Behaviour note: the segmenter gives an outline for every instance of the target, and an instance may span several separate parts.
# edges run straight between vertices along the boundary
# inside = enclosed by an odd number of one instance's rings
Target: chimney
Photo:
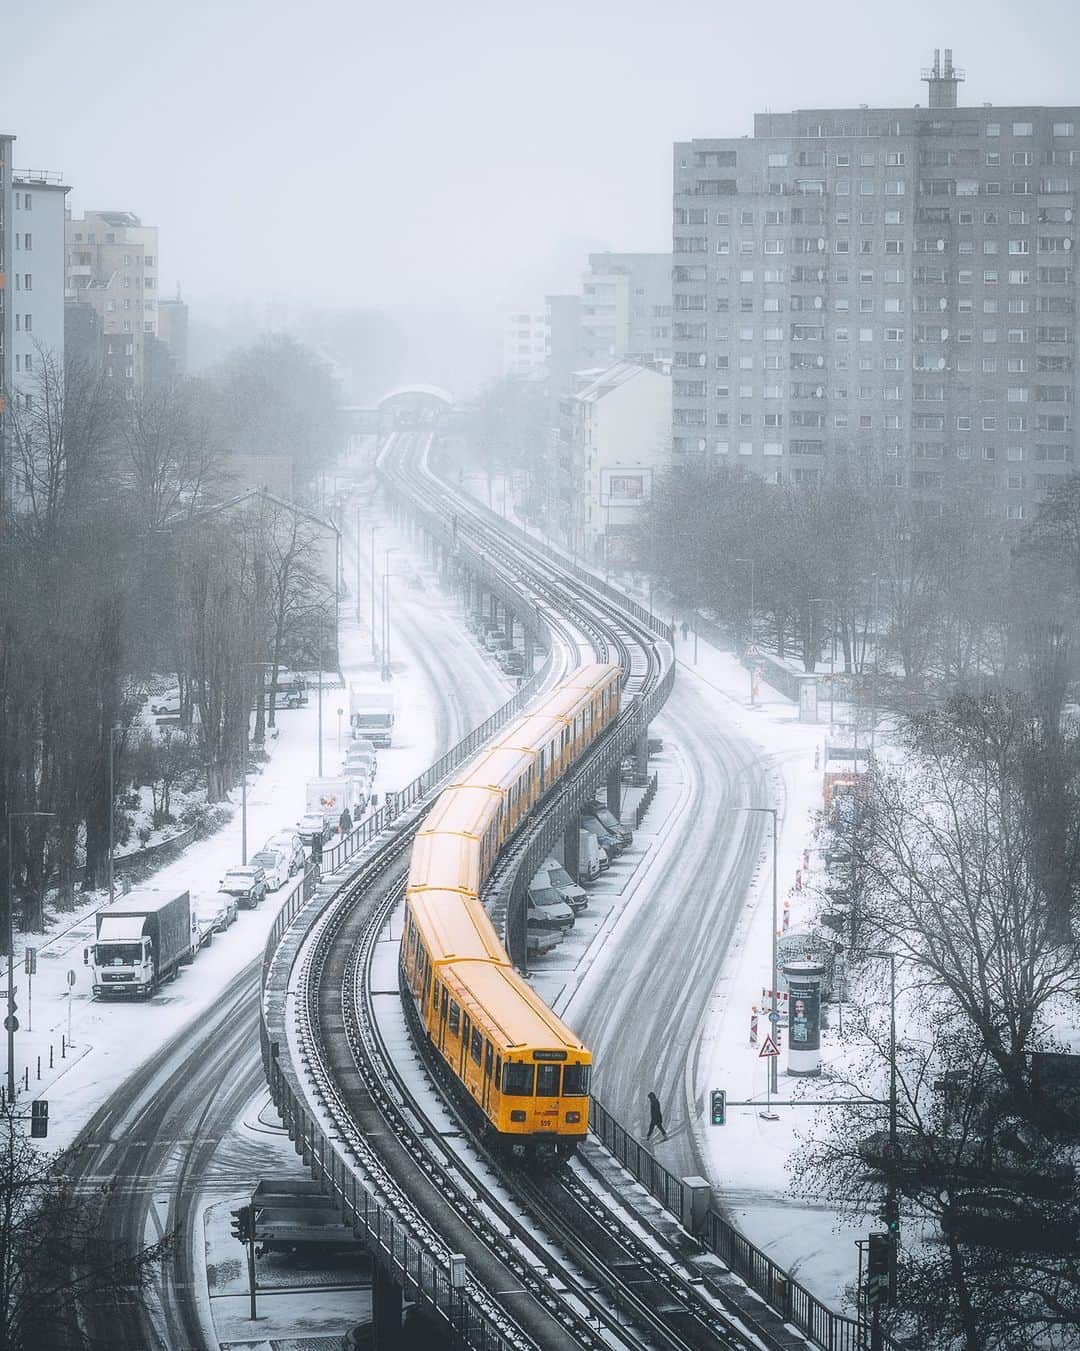
[[[929,86],[928,106],[932,109],[957,108],[957,88],[959,83],[964,81],[965,73],[953,65],[952,48],[944,48],[944,66],[941,59],[941,50],[935,48],[933,67],[923,69],[921,77]]]

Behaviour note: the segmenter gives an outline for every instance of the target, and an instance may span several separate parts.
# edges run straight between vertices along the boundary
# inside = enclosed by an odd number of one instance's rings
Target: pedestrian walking
[[[683,620],[681,624],[681,629],[683,641],[687,641],[689,633],[689,626],[687,621]]]
[[[351,833],[352,825],[352,818],[347,804],[341,814],[339,820],[339,828],[342,838],[346,838]]]
[[[650,1122],[646,1140],[651,1139],[654,1131],[658,1130],[666,1141],[668,1134],[663,1122],[661,1105],[655,1092],[649,1091],[648,1096]]]

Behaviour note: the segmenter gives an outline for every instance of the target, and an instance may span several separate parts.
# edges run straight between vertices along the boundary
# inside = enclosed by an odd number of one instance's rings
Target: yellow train
[[[502,846],[536,803],[571,767],[619,713],[622,671],[612,664],[582,667],[531,710],[511,723],[440,796],[427,817],[412,849],[400,960],[405,980],[428,1038],[468,1096],[489,1134],[515,1152],[568,1154],[587,1133],[592,1056],[586,1047],[515,972],[478,896]]]

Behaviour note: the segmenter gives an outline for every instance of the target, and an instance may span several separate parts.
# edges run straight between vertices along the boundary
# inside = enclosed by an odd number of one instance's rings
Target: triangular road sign
[[[766,1039],[759,1052],[759,1058],[766,1058],[777,1057],[780,1053],[773,1038],[770,1034]]]

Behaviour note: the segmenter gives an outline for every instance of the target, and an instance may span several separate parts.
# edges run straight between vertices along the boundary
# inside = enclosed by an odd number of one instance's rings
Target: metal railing
[[[785,1321],[792,1324],[824,1351],[866,1351],[870,1331],[866,1324],[830,1309],[738,1230],[711,1204],[707,1213],[704,1231],[698,1235],[704,1245],[761,1297]],[[685,1215],[684,1180],[669,1171],[593,1097],[590,1106],[590,1129],[617,1160],[682,1225]],[[882,1351],[903,1351],[899,1343],[883,1333]]]

